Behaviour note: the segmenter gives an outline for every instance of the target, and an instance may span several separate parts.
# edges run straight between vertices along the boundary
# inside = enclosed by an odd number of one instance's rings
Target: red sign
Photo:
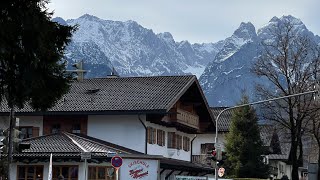
[[[123,162],[123,159],[119,156],[114,156],[113,158],[112,156],[111,163],[114,168],[120,168]]]
[[[219,167],[218,173],[219,178],[220,177],[224,176],[225,170],[222,166],[220,169]]]
[[[148,176],[149,174],[149,170],[148,172],[149,166],[149,165],[146,161],[140,160],[136,160],[132,162],[128,165],[129,170],[130,168],[129,172],[130,176],[134,179],[140,179]]]

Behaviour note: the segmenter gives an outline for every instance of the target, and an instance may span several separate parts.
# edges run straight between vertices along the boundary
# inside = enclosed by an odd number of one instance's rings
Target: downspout
[[[192,162],[192,157],[193,153],[192,152],[193,146],[193,142],[197,136],[196,133],[194,137],[191,141],[191,147],[190,151],[191,149],[190,158],[190,162]]]
[[[149,153],[147,151],[148,147],[147,149],[147,140],[148,136],[147,138],[148,134],[147,135],[148,131],[147,133],[147,127],[142,120],[140,116],[140,114],[138,114],[138,118],[141,123],[145,129],[145,154]]]

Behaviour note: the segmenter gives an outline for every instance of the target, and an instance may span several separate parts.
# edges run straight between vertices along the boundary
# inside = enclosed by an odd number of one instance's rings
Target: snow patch
[[[244,66],[237,68],[231,70],[227,72],[221,72],[226,75],[227,75],[231,73],[236,70],[241,70],[243,67]]]

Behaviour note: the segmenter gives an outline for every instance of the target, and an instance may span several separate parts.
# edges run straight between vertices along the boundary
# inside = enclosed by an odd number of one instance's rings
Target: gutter
[[[195,137],[191,140],[191,150],[190,148],[191,152],[190,157],[190,162],[192,162],[192,158],[193,152],[192,154],[193,145],[193,141],[196,139],[197,135],[195,133]]]
[[[145,129],[145,154],[149,153],[148,152],[147,149],[148,151],[147,142],[147,137],[148,139],[147,135],[148,137],[147,127],[142,120],[140,116],[142,114],[138,114],[138,118],[141,123]]]

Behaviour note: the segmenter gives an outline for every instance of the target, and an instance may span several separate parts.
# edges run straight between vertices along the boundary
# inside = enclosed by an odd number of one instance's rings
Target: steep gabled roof
[[[129,112],[133,113],[150,112],[167,113],[170,109],[188,89],[191,85],[196,84],[202,97],[204,103],[210,115],[209,107],[197,80],[197,78],[193,75],[187,75],[185,76],[165,76],[143,77],[130,77],[108,78],[85,79],[82,81],[75,81],[71,83],[70,91],[59,100],[54,107],[48,110],[48,112],[91,112],[96,113],[103,112],[118,113]],[[17,110],[17,113],[33,113],[34,111],[30,106],[26,105],[23,109]],[[1,107],[0,112],[7,113],[10,111],[3,100]]]
[[[274,134],[275,133],[275,129],[273,125],[267,124],[262,124],[260,125],[259,126],[260,133],[261,139],[262,141],[264,146],[269,146],[267,147],[271,146],[271,142]]]
[[[232,110],[228,110],[224,112],[220,115],[218,122],[218,131],[221,132],[229,132],[229,130],[231,123],[232,114]],[[218,116],[218,115],[222,110],[228,108],[226,107],[210,107],[211,111],[215,118]]]

